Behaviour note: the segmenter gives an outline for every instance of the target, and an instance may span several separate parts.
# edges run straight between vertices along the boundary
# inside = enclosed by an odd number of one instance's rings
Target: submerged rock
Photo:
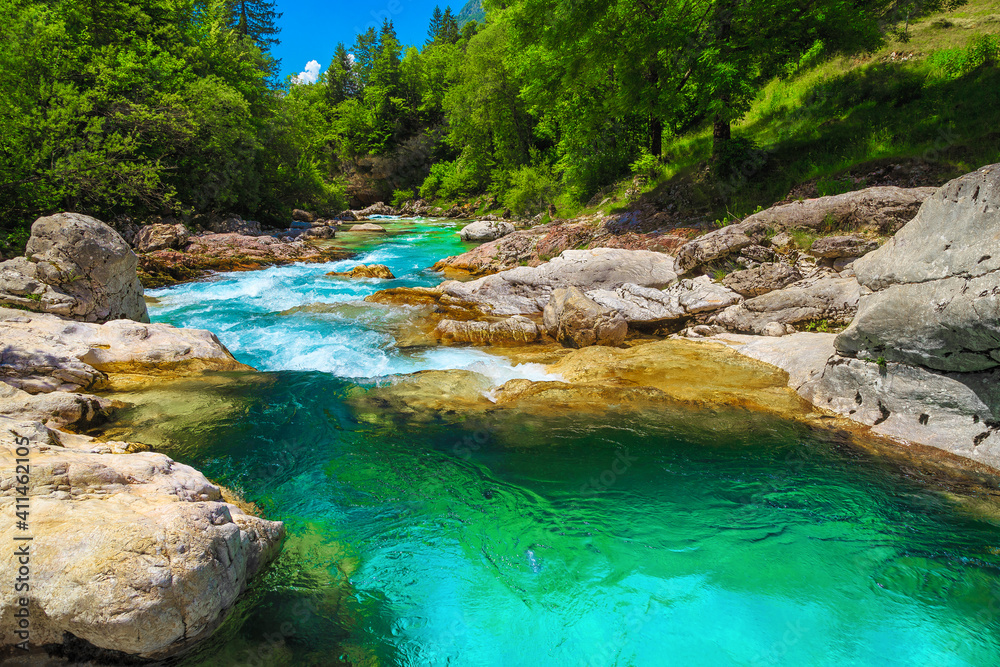
[[[123,318],[144,322],[149,322],[141,284],[136,276],[137,257],[122,237],[109,226],[95,218],[73,213],[60,213],[35,220],[26,248],[26,256],[0,263],[0,305],[11,305],[30,310],[57,314],[88,322],[102,322]]]
[[[371,223],[364,223],[360,224],[356,224],[350,227],[347,231],[356,232],[376,232],[385,233],[386,229],[379,225]]]
[[[338,277],[361,278],[391,279],[395,278],[388,266],[380,264],[375,264],[371,265],[359,265],[347,272],[330,272],[325,275],[329,276]]]

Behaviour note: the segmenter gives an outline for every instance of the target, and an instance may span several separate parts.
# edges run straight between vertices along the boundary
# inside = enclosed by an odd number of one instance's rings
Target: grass
[[[808,251],[819,236],[815,233],[806,229],[790,229],[788,232],[797,248],[803,251]]]

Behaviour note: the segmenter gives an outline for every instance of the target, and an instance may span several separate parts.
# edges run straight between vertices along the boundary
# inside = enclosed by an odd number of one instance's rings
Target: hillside
[[[806,58],[786,77],[772,81],[758,95],[748,113],[733,126],[733,136],[744,140],[744,154],[736,156],[736,172],[714,182],[704,173],[711,156],[712,126],[664,141],[664,160],[644,173],[643,200],[657,208],[677,204],[677,193],[682,192],[687,214],[724,220],[740,217],[785,198],[834,194],[877,184],[936,185],[980,166],[1000,161],[1000,40],[1000,1],[973,0],[957,10],[931,15],[910,23],[907,33],[890,39],[877,51],[863,56],[825,58],[820,51]],[[637,192],[631,176],[597,194],[592,204],[612,197],[624,211],[628,191]],[[565,198],[566,210],[578,210]]]
[[[469,0],[462,8],[458,14],[458,23],[460,28],[470,21],[475,21],[482,24],[485,20],[485,12],[482,6],[481,0]]]

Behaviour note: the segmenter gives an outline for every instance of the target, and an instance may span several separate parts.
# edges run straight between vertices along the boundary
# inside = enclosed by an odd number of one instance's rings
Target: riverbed
[[[690,407],[643,413],[451,415],[420,421],[397,419],[389,407],[374,419],[354,407],[366,389],[418,371],[464,369],[484,374],[493,385],[514,378],[555,379],[538,364],[518,364],[475,348],[399,347],[394,334],[415,315],[406,309],[363,303],[364,296],[388,287],[436,285],[442,277],[426,267],[471,247],[456,236],[461,222],[442,220],[385,221],[389,234],[351,237],[355,260],[225,274],[152,292],[151,320],[214,331],[239,360],[262,371],[173,384],[143,392],[130,416],[129,437],[194,466],[272,519],[285,521],[289,536],[282,557],[248,593],[217,635],[184,660],[185,665],[924,665],[994,665],[1000,652],[1000,528],[989,518],[831,432],[803,423],[726,406]],[[360,264],[386,263],[396,280],[351,280],[324,275]]]

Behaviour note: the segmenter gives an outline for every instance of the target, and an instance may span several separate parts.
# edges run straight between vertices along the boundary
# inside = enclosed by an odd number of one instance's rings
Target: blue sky
[[[308,68],[308,72],[318,74],[328,66],[336,44],[343,41],[349,50],[358,32],[363,31],[373,24],[381,25],[383,18],[388,17],[394,24],[401,42],[406,45],[418,45],[424,42],[429,21],[435,4],[443,9],[450,4],[455,15],[461,10],[465,0],[451,2],[436,0],[277,0],[277,11],[284,13],[279,22],[281,43],[273,49],[274,55],[281,59],[281,77],[306,71],[309,61],[316,61],[319,65]]]

